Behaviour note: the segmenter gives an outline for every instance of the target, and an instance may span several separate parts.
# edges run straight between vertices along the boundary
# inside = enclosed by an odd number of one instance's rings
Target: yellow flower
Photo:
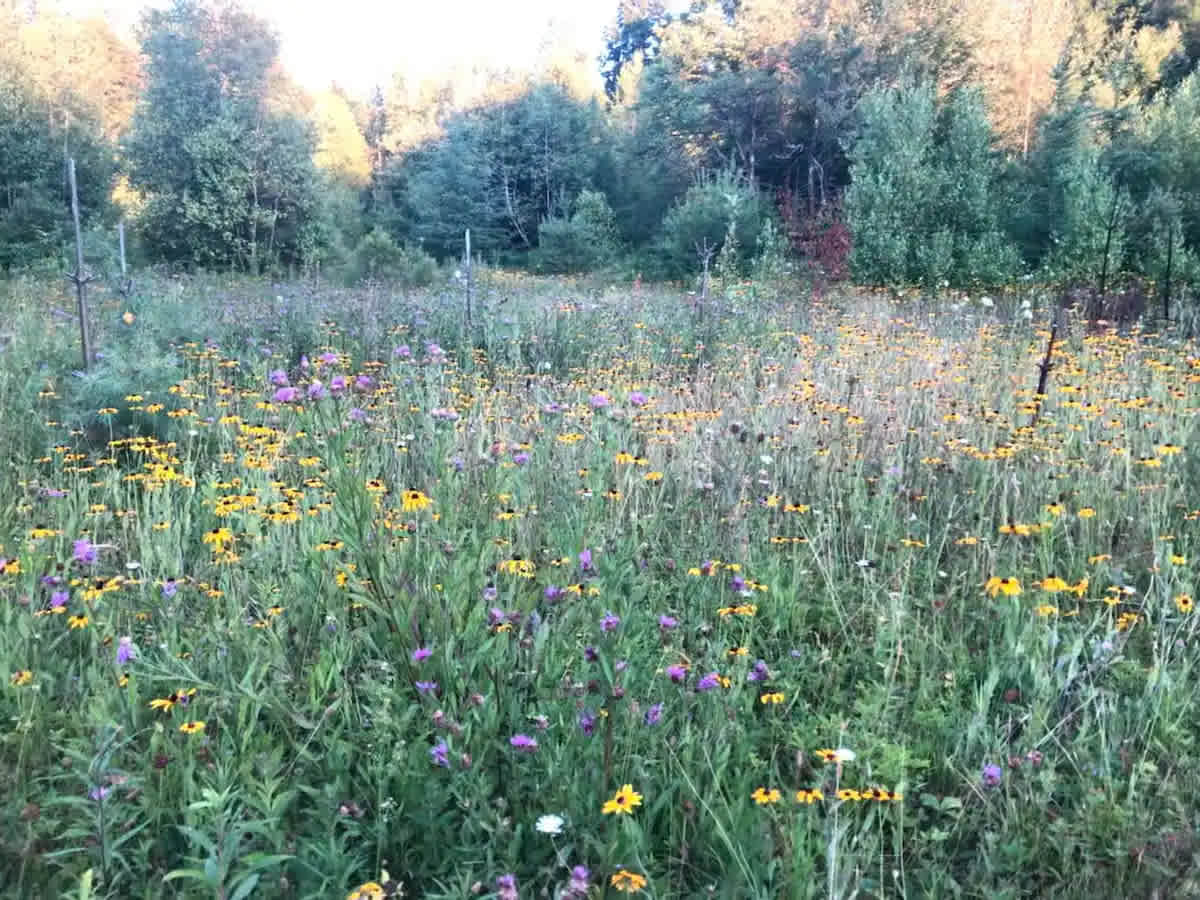
[[[1046,504],[1044,507],[1044,511],[1049,515],[1056,518],[1062,515],[1064,508],[1062,504],[1056,502],[1054,503]]]
[[[417,511],[424,509],[432,504],[432,500],[422,492],[415,490],[406,490],[402,496],[402,510],[406,512]]]
[[[122,321],[127,325],[131,325],[135,322],[135,317],[133,313],[129,311],[125,311],[122,316]]]
[[[1058,608],[1052,605],[1044,604],[1036,607],[1035,611],[1038,616],[1045,618],[1057,615],[1059,612]]]
[[[818,788],[808,790],[800,790],[796,792],[795,797],[796,801],[801,804],[810,805],[823,799],[824,795],[822,790]]]
[[[985,583],[985,590],[990,596],[995,597],[999,594],[1007,596],[1016,596],[1022,594],[1022,589],[1019,581],[1013,577],[1003,577],[993,576]]]
[[[13,673],[10,679],[11,684],[18,687],[30,684],[33,680],[34,676],[32,670],[20,670]]]
[[[1048,593],[1055,593],[1070,590],[1070,585],[1058,576],[1050,575],[1045,578],[1040,582],[1036,583],[1042,590]]]
[[[851,789],[841,789],[837,791],[837,798],[843,801],[859,801],[863,799],[863,795],[859,791]]]
[[[186,722],[180,725],[179,731],[186,734],[195,734],[203,732],[205,729],[205,722],[197,720],[197,721]]]
[[[348,894],[346,900],[384,900],[386,894],[383,887],[378,882],[370,881],[360,885],[360,886]]]
[[[660,471],[650,471],[644,476],[644,480],[648,482],[658,482],[662,481],[664,474]]]
[[[610,883],[617,892],[634,893],[644,889],[647,883],[646,878],[639,874],[631,872],[622,868],[611,876]]]
[[[67,620],[67,624],[70,630],[83,629],[90,623],[90,618],[86,615],[72,615]]]
[[[1077,516],[1082,519],[1086,519],[1094,517],[1096,514],[1096,509],[1089,507],[1085,507],[1078,510]]]
[[[1194,606],[1193,598],[1187,594],[1179,594],[1174,597],[1174,602],[1180,613],[1187,614],[1193,610]]]
[[[1172,564],[1181,566],[1186,564],[1187,560],[1185,556],[1176,554],[1169,555],[1169,560]]]
[[[602,814],[631,814],[635,808],[642,804],[642,796],[634,790],[631,784],[625,784],[616,792],[611,800],[605,802],[602,808]]]
[[[757,805],[767,805],[779,802],[781,795],[780,791],[774,788],[768,789],[760,786],[753,791],[752,797]]]
[[[979,539],[974,536],[965,536],[955,541],[956,545],[963,546],[974,546],[979,543]]]
[[[784,702],[784,694],[780,692],[774,692],[772,693],[765,693],[760,696],[760,702],[765,705],[780,704]]]

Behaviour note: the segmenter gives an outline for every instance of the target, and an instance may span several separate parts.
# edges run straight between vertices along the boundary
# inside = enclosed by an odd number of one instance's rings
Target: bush
[[[570,218],[555,216],[548,218],[539,226],[538,239],[539,244],[532,256],[532,267],[540,273],[567,273],[591,271],[610,263],[618,253],[617,231],[613,212],[604,195],[598,191],[585,190],[576,198],[574,214]]]
[[[713,264],[724,245],[732,223],[737,244],[739,264],[748,263],[758,244],[759,235],[768,216],[768,208],[759,192],[740,174],[725,173],[693,185],[678,204],[669,211],[663,223],[659,240],[659,248],[665,277],[677,278],[696,273],[703,266],[698,248],[706,246],[713,250]]]
[[[368,278],[396,282],[407,287],[429,286],[435,280],[438,269],[436,260],[421,248],[398,246],[387,232],[377,227],[362,238],[354,249],[347,272],[349,282],[355,283]]]

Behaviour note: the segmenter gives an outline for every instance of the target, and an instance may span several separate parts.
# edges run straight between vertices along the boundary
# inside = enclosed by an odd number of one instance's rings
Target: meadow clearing
[[[99,365],[78,375],[78,331],[60,282],[15,279],[0,285],[7,337],[0,350],[0,616],[0,880],[8,897],[615,897],[1181,897],[1198,895],[1197,589],[1200,465],[1192,447],[1200,398],[1200,348],[1171,332],[1067,329],[1043,397],[1034,396],[1049,314],[1016,315],[1019,298],[899,298],[840,288],[820,296],[746,283],[703,310],[672,290],[488,273],[469,335],[456,286],[404,293],[218,278],[145,277],[129,299],[102,293],[94,306]]]

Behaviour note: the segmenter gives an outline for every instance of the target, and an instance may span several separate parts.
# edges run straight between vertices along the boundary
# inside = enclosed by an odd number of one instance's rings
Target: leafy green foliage
[[[154,236],[153,247],[160,259],[188,265],[219,268],[236,267],[257,271],[269,265],[312,261],[320,244],[319,227],[315,222],[317,178],[313,160],[315,141],[312,127],[295,116],[273,110],[268,98],[269,78],[277,57],[277,40],[264,23],[235,7],[212,8],[196,0],[177,0],[168,9],[148,11],[143,22],[142,49],[147,61],[146,86],[127,143],[133,185],[146,196],[139,225]]]
[[[543,221],[538,229],[538,246],[533,255],[532,264],[537,271],[545,273],[567,273],[593,271],[613,261],[618,251],[618,238],[614,214],[603,194],[596,191],[585,190],[576,198],[572,217],[552,217]]]
[[[853,233],[852,267],[855,277],[871,283],[1001,284],[1018,274],[1018,257],[1001,228],[999,166],[992,147],[990,128],[977,93],[957,91],[939,105],[930,84],[878,90],[867,95],[860,106],[861,127],[852,151],[851,184],[846,193],[847,221]]]
[[[716,255],[726,246],[728,237],[735,239],[730,245],[736,244],[736,254],[727,264],[727,268],[735,267],[752,257],[762,229],[769,215],[768,207],[760,193],[746,178],[735,173],[721,173],[694,184],[665,217],[659,242],[659,251],[663,275],[674,278],[699,271],[703,252],[710,250]]]

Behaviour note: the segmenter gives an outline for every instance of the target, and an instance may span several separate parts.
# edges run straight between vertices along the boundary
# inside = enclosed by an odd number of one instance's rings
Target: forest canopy
[[[399,75],[362,98],[334,85],[313,95],[299,87],[280,62],[278,37],[267,23],[238,4],[183,0],[144,13],[132,46],[102,20],[50,15],[7,0],[0,10],[0,263],[6,271],[62,258],[66,235],[65,159],[76,159],[84,220],[99,246],[119,218],[128,222],[138,260],[178,267],[259,272],[323,268],[352,279],[460,256],[466,228],[482,259],[549,273],[614,268],[649,278],[690,278],[712,252],[746,272],[764,253],[786,252],[805,272],[874,284],[993,285],[1028,276],[1085,280],[1117,273],[1195,279],[1200,264],[1200,2],[1194,0],[908,0],[698,0],[680,13],[652,0],[616,2],[601,59],[548,50],[524,73],[462,66],[419,81]]]

